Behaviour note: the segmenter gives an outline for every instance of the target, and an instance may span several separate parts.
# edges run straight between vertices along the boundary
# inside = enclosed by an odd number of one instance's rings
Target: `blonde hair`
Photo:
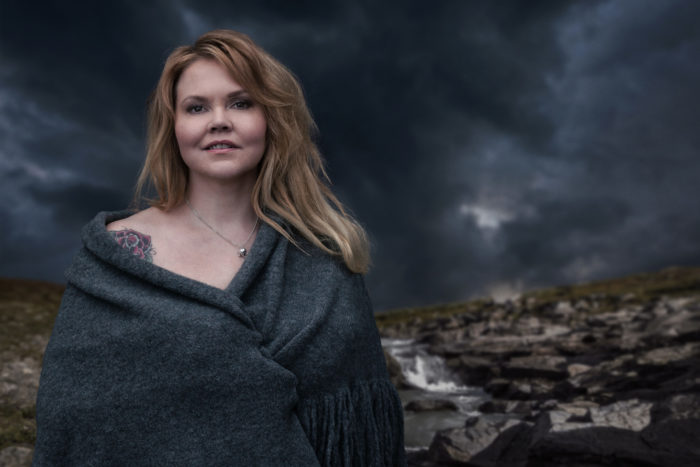
[[[162,74],[149,102],[147,148],[146,158],[135,187],[134,206],[138,206],[143,199],[151,206],[168,211],[184,202],[188,177],[188,170],[181,157],[174,130],[176,84],[183,71],[197,59],[213,59],[229,70],[232,76],[263,109],[267,124],[266,147],[252,195],[252,205],[259,218],[271,226],[298,247],[298,243],[286,229],[267,214],[271,212],[278,215],[311,243],[329,254],[341,257],[351,271],[364,274],[369,266],[369,242],[363,229],[349,214],[327,185],[330,181],[325,170],[320,152],[312,139],[317,129],[306,104],[300,84],[289,70],[257,45],[245,34],[228,30],[215,30],[202,35],[193,45],[176,48],[167,59]],[[157,194],[157,198],[147,199],[142,195],[147,182],[152,182]]]

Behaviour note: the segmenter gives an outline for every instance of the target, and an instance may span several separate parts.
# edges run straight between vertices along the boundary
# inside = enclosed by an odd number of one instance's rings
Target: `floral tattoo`
[[[132,229],[123,229],[125,230],[113,231],[108,231],[111,235],[122,248],[126,249],[136,256],[149,262],[154,262],[152,257],[156,252],[152,245],[150,236],[141,233]]]

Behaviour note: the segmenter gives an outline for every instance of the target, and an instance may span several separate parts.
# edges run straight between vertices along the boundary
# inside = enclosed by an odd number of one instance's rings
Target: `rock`
[[[621,302],[626,303],[630,302],[634,302],[636,299],[637,295],[633,293],[626,293],[620,298]]]
[[[567,321],[576,313],[576,309],[572,306],[570,302],[565,301],[563,302],[558,302],[553,310],[550,315],[554,320],[559,321]]]
[[[34,405],[38,388],[40,372],[41,370],[39,362],[33,358],[29,357],[21,359],[13,359],[4,355],[2,366],[0,368],[0,402],[16,407],[31,407]]]
[[[557,407],[539,415],[533,424],[511,418],[489,419],[482,417],[469,419],[464,427],[437,432],[427,456],[433,462],[420,465],[517,466],[534,465],[552,466],[569,465],[621,465],[700,466],[700,448],[697,442],[700,437],[700,394],[676,396],[653,407],[651,403],[635,400],[621,401],[602,407],[583,401]],[[507,406],[507,401],[490,401],[495,405]]]
[[[588,423],[593,421],[590,415],[590,410],[599,408],[599,405],[593,402],[587,401],[576,401],[569,403],[556,403],[555,408],[558,410],[567,412],[571,416],[566,420],[569,422],[584,422]]]
[[[652,403],[644,402],[634,399],[635,400],[621,401],[609,405],[596,408],[594,407],[589,410],[591,421],[596,427],[611,427],[634,431],[640,431],[648,426],[651,421],[651,413]]]
[[[556,351],[558,353],[564,356],[571,357],[588,354],[591,350],[591,346],[586,343],[592,337],[587,330],[583,331],[577,330],[572,332],[553,343],[553,347]],[[593,337],[593,341],[595,341],[595,337]]]
[[[587,326],[592,327],[603,327],[607,326],[607,323],[603,320],[596,316],[591,316],[586,319],[586,322]]]
[[[650,411],[651,404],[634,400],[620,402],[603,407],[590,409],[591,423],[572,423],[565,412],[554,411],[541,414],[532,430],[528,461],[534,465],[570,465],[585,461],[593,465],[656,465],[691,466],[700,465],[700,448],[696,445],[700,435],[700,413],[700,396],[677,396],[671,400],[656,405],[654,410]]]
[[[438,411],[442,410],[457,411],[459,408],[453,401],[445,399],[420,399],[416,400],[412,400],[403,408],[408,411],[418,412],[429,411]]]
[[[532,378],[527,380],[527,382],[516,380],[517,384],[514,385],[516,390],[517,391],[512,394],[511,399],[520,400],[546,400],[554,397],[555,388],[557,387],[556,383],[547,379],[537,378]]]
[[[574,377],[580,374],[587,372],[593,368],[589,365],[578,363],[574,363],[567,366],[567,372],[570,377]]]
[[[507,379],[499,378],[494,378],[485,385],[484,390],[495,398],[504,398],[510,391],[511,385],[511,381]]]
[[[430,461],[429,457],[429,453],[428,449],[406,449],[406,459],[408,467],[434,467],[434,463]]]
[[[679,460],[676,465],[700,465],[700,422],[700,393],[676,395],[655,405],[652,411],[652,422],[651,426],[643,430],[641,434],[643,441],[654,449],[674,452]]]
[[[498,413],[505,414],[516,414],[528,417],[532,414],[534,402],[528,401],[501,400],[497,399],[492,399],[481,404],[478,408],[479,411],[486,414]]]
[[[417,338],[417,342],[427,344],[431,346],[436,346],[457,341],[462,340],[464,333],[462,329],[452,329],[450,330],[436,330],[432,332],[422,334]]]
[[[629,372],[634,368],[635,358],[633,354],[624,354],[610,360],[604,361],[586,371],[569,378],[567,382],[571,384],[574,388],[585,388],[586,392],[590,395],[619,390],[624,390],[625,385],[635,385],[634,381],[637,377],[630,377]]]
[[[443,446],[442,457],[436,456],[436,460],[448,461],[444,451],[449,452],[451,461],[467,462],[471,465],[639,465],[675,465],[683,466],[700,465],[700,449],[697,442],[700,437],[700,394],[677,396],[656,405],[638,400],[620,401],[600,408],[584,400],[569,404],[558,404],[556,408],[540,414],[533,425],[521,424],[511,420],[509,426],[500,427],[498,423],[473,423],[473,431],[456,431],[449,433],[449,451]],[[477,452],[479,442],[493,438],[489,446]],[[508,434],[508,428],[518,426],[517,432]],[[447,441],[436,437],[434,443]],[[518,446],[519,455],[514,452],[513,446]],[[499,401],[499,406],[507,405],[506,401]],[[431,452],[437,451],[431,445]],[[506,444],[511,447],[503,449]]]
[[[695,309],[691,307],[677,310],[660,317],[648,323],[644,330],[644,337],[647,341],[659,343],[660,337],[667,342],[678,342],[680,343],[700,341],[700,319],[697,319],[699,312]]]
[[[470,465],[499,465],[491,463],[503,459],[510,449],[514,448],[512,441],[523,431],[529,429],[529,424],[512,419],[490,421],[480,418],[474,422],[467,421],[464,427],[439,431],[434,438],[429,449],[429,458],[438,465],[446,464],[462,463]],[[521,451],[521,455],[526,455],[526,451]],[[499,438],[498,443],[494,442]]]
[[[534,407],[537,405],[537,401],[526,401],[510,400],[506,401],[504,409],[501,413],[511,414],[515,414],[521,416],[526,419],[532,416]]]
[[[460,321],[455,317],[450,317],[440,322],[441,326],[443,330],[447,330],[460,329],[461,325]]]
[[[571,287],[562,287],[544,294],[527,294],[515,300],[475,307],[470,305],[468,315],[439,320],[433,331],[422,325],[424,341],[430,343],[429,352],[445,358],[450,369],[467,384],[481,386],[494,398],[479,405],[481,416],[460,428],[440,433],[434,440],[430,450],[422,453],[421,465],[539,465],[543,466],[644,465],[700,466],[700,281],[700,268],[689,279],[678,272],[678,284],[667,282],[666,275],[644,287],[638,286],[640,278],[635,278],[620,287],[590,287],[607,292],[582,295]],[[676,297],[661,296],[659,290],[685,295]]]
[[[528,356],[526,357],[516,357],[512,358],[506,363],[502,365],[501,372],[502,376],[510,378],[541,378],[555,380],[560,380],[565,379],[568,375],[566,368],[567,361],[565,357],[557,356]]]
[[[484,390],[490,394],[494,398],[508,399],[520,401],[529,401],[527,400],[540,401],[551,399],[555,393],[561,391],[558,384],[552,381],[544,379],[522,379],[514,380],[502,378],[494,378],[485,385]],[[566,392],[571,392],[568,387]]]
[[[487,323],[482,321],[473,323],[469,324],[469,325],[465,331],[465,336],[471,338],[475,338],[484,335],[487,329]]]
[[[484,414],[502,413],[506,413],[506,408],[509,401],[505,400],[496,399],[492,399],[483,403],[478,407],[478,411]]]
[[[656,404],[652,412],[652,416],[655,421],[674,420],[691,420],[696,419],[700,420],[700,394],[696,393],[690,394],[681,394],[673,396],[663,403]]]
[[[0,450],[0,466],[7,467],[27,467],[31,466],[33,454],[33,449],[25,446],[10,446]]]
[[[548,412],[538,419],[532,432],[528,456],[529,465],[621,465],[625,466],[640,465],[678,465],[669,462],[673,456],[666,452],[656,452],[648,447],[642,439],[639,433],[616,428],[588,426],[585,424],[554,420]]]
[[[467,355],[462,355],[457,358],[448,361],[448,367],[449,365],[466,385],[480,386],[484,384],[491,378],[499,375],[499,369],[492,360],[482,357]]]
[[[492,364],[499,361],[515,357],[527,356],[532,353],[532,344],[537,340],[530,340],[522,338],[516,338],[483,337],[479,338],[460,341],[447,342],[443,344],[430,347],[430,353],[447,358],[465,355],[484,358],[489,360]]]
[[[695,357],[700,360],[700,344],[696,343],[687,343],[683,345],[668,347],[662,347],[651,350],[644,353],[637,358],[637,364],[642,365],[665,365],[671,362],[676,362]]]
[[[439,323],[435,320],[429,320],[422,322],[420,329],[421,333],[425,333],[439,329]]]
[[[387,364],[387,368],[390,376],[391,381],[397,389],[404,389],[410,387],[406,381],[405,377],[403,373],[399,362],[385,349],[383,349],[385,359]]]

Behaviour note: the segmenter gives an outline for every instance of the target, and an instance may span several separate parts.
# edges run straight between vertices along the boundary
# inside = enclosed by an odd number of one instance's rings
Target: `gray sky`
[[[321,132],[321,145],[336,192],[367,228],[373,240],[374,268],[366,279],[377,310],[459,300],[492,294],[502,297],[525,289],[655,270],[672,265],[700,265],[700,182],[700,88],[700,2],[639,0],[575,1],[470,1],[334,2],[330,1],[198,2],[181,0],[145,2],[1,2],[0,7],[0,213],[5,237],[0,246],[0,275],[63,281],[63,272],[79,245],[79,230],[99,211],[125,208],[143,158],[145,103],[169,51],[213,28],[230,28],[245,32],[299,75]]]

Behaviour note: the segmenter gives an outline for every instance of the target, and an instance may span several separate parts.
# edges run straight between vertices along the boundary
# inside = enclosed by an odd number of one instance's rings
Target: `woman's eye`
[[[199,113],[203,111],[204,110],[204,106],[202,105],[192,105],[188,107],[187,110],[190,113]]]
[[[235,108],[236,109],[246,109],[252,106],[252,102],[251,102],[247,100],[239,100],[241,101],[236,101],[232,102],[231,107]]]

